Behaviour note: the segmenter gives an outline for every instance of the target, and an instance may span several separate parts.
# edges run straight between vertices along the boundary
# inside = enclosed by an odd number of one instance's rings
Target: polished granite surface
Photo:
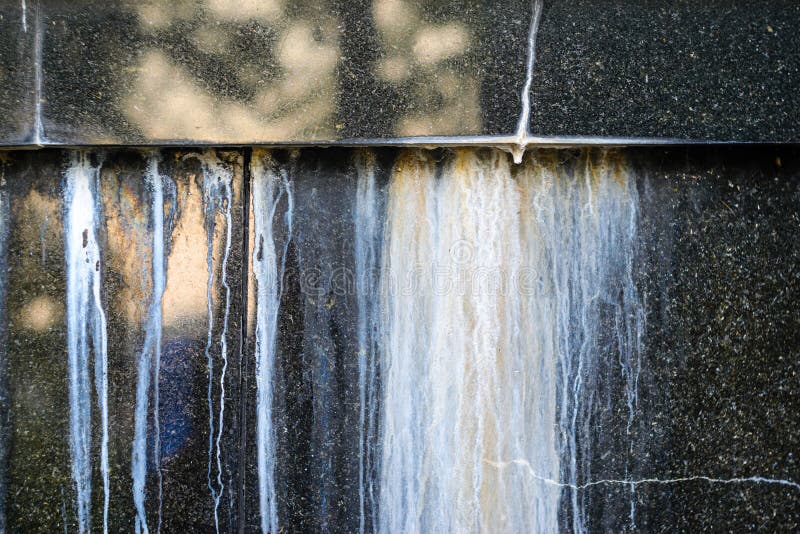
[[[468,138],[480,144],[517,142],[520,120],[528,116],[529,142],[566,143],[599,142],[796,142],[800,137],[796,118],[800,113],[800,29],[797,3],[780,0],[761,2],[607,2],[403,0],[314,1],[62,0],[1,1],[0,145],[165,144],[305,144],[399,142],[459,143]],[[530,112],[525,113],[521,95],[531,73]],[[542,15],[532,43],[528,34],[537,11]],[[527,72],[528,59],[535,59],[533,71]]]
[[[800,112],[800,4],[791,1],[761,2],[739,1],[601,2],[581,0],[570,2],[546,2],[537,40],[537,60],[533,81],[531,129],[541,136],[588,136],[634,138],[672,138],[703,141],[800,141],[797,117]]]
[[[213,143],[302,142],[440,135],[492,135],[507,132],[516,124],[526,49],[522,45],[528,30],[528,9],[525,1],[492,3],[374,1],[247,2],[216,0],[206,3],[165,0],[108,3],[47,0],[45,4],[44,65],[44,91],[48,96],[43,112],[44,137],[52,142],[97,144],[120,143],[208,142]]]
[[[214,524],[213,500],[195,497],[222,469],[226,485],[238,467],[239,361],[228,347],[239,347],[241,317],[242,161],[241,153],[221,152],[213,157],[191,152],[165,152],[157,155],[125,152],[91,156],[46,151],[19,153],[3,161],[3,283],[6,293],[2,350],[4,413],[2,449],[3,531],[46,532],[83,529],[93,521],[78,514],[85,504],[102,521],[105,494],[109,532],[131,530],[136,512],[136,495],[146,495],[147,516],[168,531]],[[219,524],[230,526],[236,521],[229,504],[218,515]],[[213,427],[214,449],[214,462],[210,462],[208,434]],[[92,213],[96,216],[93,226],[80,216]],[[203,170],[210,163],[218,165],[215,175]],[[87,185],[83,197],[72,182]],[[225,503],[235,502],[236,494],[228,492]],[[153,185],[162,172],[160,193]],[[150,503],[160,494],[158,510]],[[105,364],[106,380],[97,374]],[[220,411],[221,390],[226,410]],[[219,186],[220,177],[229,188]]]
[[[798,386],[800,331],[800,155],[795,148],[699,148],[531,151],[518,166],[503,152],[492,150],[305,149],[301,150],[17,151],[0,158],[0,466],[0,526],[9,531],[48,532],[92,526],[117,531],[144,525],[169,531],[405,531],[426,526],[435,531],[485,530],[514,532],[751,531],[792,532],[800,527],[800,398]]]
[[[36,38],[38,30],[35,5],[23,10],[19,3],[0,2],[0,145],[19,145],[35,143],[36,119],[36,68],[38,62],[36,50]]]

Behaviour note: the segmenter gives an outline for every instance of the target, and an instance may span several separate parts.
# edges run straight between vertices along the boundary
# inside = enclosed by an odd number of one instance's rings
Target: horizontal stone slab
[[[0,146],[94,145],[395,144],[618,144],[716,142],[798,142],[800,107],[800,6],[787,1],[741,2],[574,2],[507,0],[501,2],[396,0],[255,1],[213,0],[202,2],[163,0],[102,2],[95,0],[22,0],[0,6]]]

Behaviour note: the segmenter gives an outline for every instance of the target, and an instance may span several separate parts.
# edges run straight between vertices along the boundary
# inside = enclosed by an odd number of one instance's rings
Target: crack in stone
[[[531,17],[531,22],[528,39],[528,49],[526,69],[526,77],[521,94],[521,111],[516,133],[516,146],[512,152],[515,163],[520,163],[526,147],[529,134],[529,125],[531,106],[530,97],[536,53],[536,40],[543,4],[543,0],[533,0],[531,3],[532,10]]]
[[[704,481],[710,483],[726,484],[757,483],[786,486],[800,491],[800,484],[791,480],[770,478],[758,476],[726,478],[720,478],[701,475],[696,475],[664,479],[654,478],[632,479],[604,479],[578,484],[565,483],[539,475],[533,470],[528,461],[521,459],[517,459],[506,461],[495,461],[484,459],[486,464],[499,469],[504,469],[513,465],[518,465],[526,468],[531,477],[547,484],[562,488],[569,488],[577,490],[581,490],[600,485],[620,485],[634,487],[647,484],[672,484],[695,481]]]

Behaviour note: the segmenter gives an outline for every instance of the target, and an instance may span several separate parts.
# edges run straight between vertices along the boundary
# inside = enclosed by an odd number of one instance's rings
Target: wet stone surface
[[[448,510],[479,511],[496,531],[795,531],[800,524],[799,326],[800,270],[800,152],[792,147],[699,148],[535,151],[515,166],[506,153],[489,150],[135,150],[9,152],[0,161],[0,517],[8,531],[44,532],[103,527],[108,472],[108,530],[132,530],[137,521],[166,530],[223,531],[390,530],[394,522],[414,521],[407,496],[435,493],[418,512],[434,531],[473,520]],[[492,284],[520,268],[524,284],[504,293]],[[442,286],[454,273],[479,274],[479,286]],[[473,495],[472,475],[478,472],[490,493]]]
[[[642,423],[641,431],[663,447],[650,454],[659,478],[714,473],[720,478],[759,476],[798,481],[800,437],[796,431],[800,340],[798,336],[800,318],[793,303],[800,297],[800,249],[795,238],[800,228],[800,159],[795,149],[720,149],[639,153],[640,166],[649,171],[642,207],[643,255],[648,259],[650,298],[646,342],[649,380],[652,385],[644,412],[653,414]],[[719,529],[793,531],[800,525],[799,493],[780,486],[717,484],[701,480],[674,486],[652,486],[642,509],[641,528],[711,531]]]
[[[104,526],[103,435],[107,436],[109,481],[108,528],[112,531],[133,529],[137,491],[145,492],[144,515],[151,525],[158,523],[159,499],[164,530],[214,528],[213,500],[207,492],[199,499],[198,490],[208,485],[210,401],[214,420],[214,441],[220,440],[220,464],[226,485],[235,474],[238,457],[238,404],[239,360],[231,350],[225,381],[227,410],[220,430],[221,342],[237,347],[241,312],[241,252],[233,240],[241,241],[241,156],[222,152],[219,161],[230,169],[231,197],[224,201],[203,183],[213,179],[192,153],[141,154],[121,151],[88,157],[85,167],[75,163],[75,153],[49,152],[18,153],[2,167],[9,199],[7,261],[6,365],[11,427],[7,433],[5,517],[8,530],[39,532]],[[80,461],[72,444],[86,431],[89,495],[80,495],[75,472]],[[68,169],[88,171],[72,177],[76,184],[87,178],[95,204],[70,203]],[[97,226],[85,226],[70,243],[67,221],[84,212],[95,212]],[[99,262],[68,264],[68,251],[91,251],[93,239],[99,244]],[[228,248],[225,280],[232,289],[228,298],[222,283],[227,205],[231,211],[232,240]],[[159,307],[153,304],[158,254],[164,262],[165,285]],[[162,203],[155,204],[151,165],[155,162],[163,176]],[[223,525],[234,525],[232,500],[227,494],[218,518]],[[143,487],[136,490],[134,453],[142,453]],[[163,210],[163,246],[156,243],[155,209]],[[99,283],[94,297],[80,288],[84,273]],[[96,374],[104,362],[108,373],[104,394]],[[140,449],[134,445],[141,408],[143,433]],[[77,510],[87,497],[90,517],[80,518]],[[215,482],[218,470],[215,443],[211,472]],[[213,255],[207,259],[205,244],[210,231]],[[92,338],[82,350],[79,338],[82,331]],[[107,409],[107,430],[103,432],[103,408]],[[206,288],[210,267],[216,280]],[[142,395],[136,393],[148,376]],[[209,373],[208,358],[213,362],[213,374]],[[88,420],[74,418],[86,412]]]

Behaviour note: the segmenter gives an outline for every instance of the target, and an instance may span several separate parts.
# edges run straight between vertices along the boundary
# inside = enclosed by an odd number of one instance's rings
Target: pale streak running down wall
[[[151,276],[152,292],[144,341],[138,362],[136,397],[135,426],[132,456],[133,498],[136,510],[136,532],[149,532],[145,504],[145,492],[147,468],[147,443],[148,409],[152,399],[152,417],[154,428],[153,464],[156,468],[158,479],[158,501],[157,532],[161,526],[162,486],[160,439],[160,402],[159,389],[162,346],[162,302],[166,284],[167,259],[169,255],[169,238],[172,232],[175,202],[175,187],[173,181],[159,172],[159,157],[155,152],[149,155],[146,179],[151,195],[150,215],[152,222],[152,253]],[[165,186],[171,208],[166,221],[164,215]]]
[[[378,487],[376,478],[379,461],[378,422],[379,410],[380,305],[376,297],[379,293],[379,276],[385,191],[376,176],[378,169],[375,154],[369,151],[361,151],[356,156],[357,187],[354,217],[355,231],[354,239],[355,271],[354,281],[357,299],[358,375],[359,403],[358,489],[359,497],[359,530],[361,534],[375,526],[378,518]]]
[[[108,150],[93,155],[55,151],[15,154],[0,163],[0,216],[8,208],[7,277],[6,343],[9,419],[5,497],[9,530],[37,531],[100,530],[105,514],[104,474],[109,474],[108,532],[134,530],[141,502],[150,532],[157,531],[159,468],[163,474],[162,531],[393,531],[590,532],[650,530],[712,531],[721,520],[728,531],[756,523],[776,531],[793,531],[799,517],[794,444],[796,346],[800,210],[800,159],[756,149],[725,150],[712,158],[704,150],[532,151],[516,166],[506,153],[494,150],[316,149],[264,152],[246,150],[209,152]],[[136,396],[141,376],[148,380],[147,394]],[[107,346],[102,338],[100,312],[107,318]],[[132,453],[145,460],[131,473]],[[153,344],[162,346],[156,373]],[[83,375],[83,392],[69,383]]]
[[[632,406],[636,403],[637,346],[642,314],[631,274],[637,196],[622,161],[605,154],[584,154],[573,167],[561,164],[554,154],[530,154],[519,167],[511,167],[508,156],[497,151],[458,151],[438,169],[430,152],[405,151],[395,163],[389,193],[382,267],[382,416],[379,527],[382,532],[454,532],[458,531],[547,532],[557,531],[561,498],[567,499],[574,531],[584,531],[584,506],[578,491],[564,492],[544,480],[580,483],[589,475],[588,426],[595,392],[601,306],[615,307],[620,366]],[[521,458],[539,478],[531,477],[528,470],[498,470],[494,462]]]
[[[97,400],[100,410],[101,443],[100,448],[100,470],[104,492],[103,519],[104,533],[107,529],[109,500],[108,425],[108,385],[106,317],[101,298],[101,255],[97,237],[100,212],[98,197],[99,167],[91,163],[89,153],[75,152],[64,178],[64,203],[67,289],[67,327],[69,367],[70,447],[72,459],[72,476],[77,496],[78,529],[82,533],[91,531],[92,461],[92,437],[90,355],[94,356],[93,362]]]
[[[442,152],[400,150],[385,190],[375,175],[382,171],[374,152],[360,151],[351,162],[357,184],[353,206],[353,276],[356,311],[358,412],[357,477],[359,531],[401,532],[454,531],[556,532],[565,513],[577,532],[585,529],[585,508],[580,489],[565,489],[590,480],[591,440],[589,427],[595,399],[608,397],[593,374],[611,368],[624,386],[631,416],[635,407],[638,352],[643,316],[632,274],[638,200],[634,182],[620,156],[599,152],[561,159],[556,152],[532,152],[517,166],[505,152],[493,150]],[[252,262],[256,284],[257,444],[261,532],[274,532],[280,528],[275,477],[282,461],[293,460],[276,456],[273,399],[277,331],[293,212],[292,183],[300,179],[314,195],[316,175],[288,176],[289,169],[264,152],[254,157],[252,197],[255,231]],[[608,346],[601,346],[601,321],[607,321],[611,309],[617,355],[609,366]],[[303,297],[318,302],[317,286],[302,285],[308,273],[300,272]],[[325,522],[324,482],[319,483],[321,522]],[[329,465],[316,476],[326,477],[344,467]],[[314,395],[325,396],[325,388],[315,382]],[[324,414],[313,419],[313,425],[325,425]],[[297,213],[305,217],[318,217],[317,212]],[[310,361],[303,365],[331,366]]]
[[[275,430],[273,426],[273,388],[278,314],[282,291],[287,248],[292,230],[293,197],[292,188],[285,170],[280,168],[268,153],[255,153],[252,171],[252,198],[255,238],[252,260],[253,271],[256,282],[256,342],[255,351],[256,403],[256,445],[260,523],[262,532],[278,533],[277,495],[275,488],[276,459],[275,454]],[[279,207],[283,208],[283,220],[286,236],[283,243],[276,242],[274,234],[275,217]]]
[[[231,290],[227,277],[228,263],[232,245],[232,218],[231,214],[233,198],[232,191],[233,172],[221,161],[213,151],[207,151],[201,156],[196,156],[201,162],[203,174],[203,190],[204,224],[206,235],[206,258],[208,279],[206,290],[208,321],[208,329],[205,350],[209,373],[208,390],[208,410],[209,424],[207,480],[213,503],[215,532],[220,532],[219,508],[224,491],[221,443],[224,431],[226,391],[225,384],[228,365],[228,329],[231,305]],[[217,212],[221,212],[225,219],[223,254],[220,277],[220,282],[224,292],[224,307],[222,329],[219,335],[218,343],[223,365],[219,371],[219,402],[216,414],[214,408],[213,397],[215,374],[211,352],[214,341],[214,305],[213,298],[215,278],[215,267],[213,259]],[[216,469],[216,476],[212,475]]]

